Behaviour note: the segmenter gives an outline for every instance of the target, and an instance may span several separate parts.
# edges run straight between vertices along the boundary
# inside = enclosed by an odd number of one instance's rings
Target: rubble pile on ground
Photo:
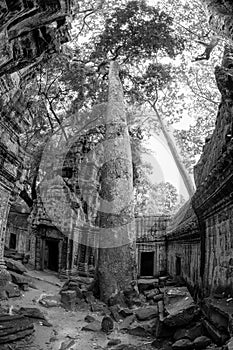
[[[3,299],[7,297],[10,298],[18,297],[21,295],[21,291],[25,292],[26,291],[27,291],[29,287],[34,288],[36,288],[32,280],[27,275],[28,270],[26,268],[20,261],[9,258],[5,258],[5,261],[7,269],[10,274],[11,279],[7,284],[5,289],[5,293],[0,294],[2,299]]]
[[[29,254],[21,253],[20,253],[13,249],[8,249],[6,246],[4,249],[4,258],[8,258],[18,261],[20,261],[26,264],[27,263],[28,263],[29,258]]]
[[[171,280],[161,279],[146,279],[138,281],[139,295],[133,290],[124,292],[124,303],[118,303],[114,304],[112,299],[108,305],[96,300],[89,288],[93,281],[91,280],[85,283],[84,278],[79,278],[67,281],[64,285],[61,291],[61,300],[65,308],[71,308],[77,305],[81,302],[88,304],[90,312],[99,312],[103,316],[102,320],[98,320],[91,315],[87,315],[85,319],[87,323],[82,329],[82,331],[97,332],[103,332],[110,335],[114,330],[114,335],[122,333],[126,333],[132,336],[144,337],[147,342],[147,349],[185,350],[188,349],[215,349],[216,346],[204,326],[202,315],[199,308],[194,301],[186,287],[178,287],[176,282],[174,287]],[[107,347],[114,350],[129,349],[137,349],[137,347],[127,344],[121,344],[120,337],[110,339]]]

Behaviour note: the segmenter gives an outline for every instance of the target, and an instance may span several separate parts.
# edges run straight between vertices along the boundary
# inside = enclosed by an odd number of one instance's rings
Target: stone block
[[[166,288],[165,293],[164,304],[167,315],[164,319],[164,324],[170,327],[176,327],[188,325],[198,314],[199,310],[188,290],[186,287],[179,287],[175,288]]]
[[[21,293],[19,289],[18,285],[15,284],[11,282],[8,282],[5,288],[5,291],[8,297],[9,298],[20,297]]]
[[[211,344],[211,342],[210,338],[209,338],[205,336],[200,336],[195,339],[193,343],[194,343],[195,349],[204,349]]]
[[[109,340],[109,342],[107,344],[107,346],[111,347],[114,346],[121,344],[121,340],[119,339],[113,339]]]
[[[22,274],[25,272],[27,272],[27,270],[23,264],[19,261],[18,261],[12,259],[6,258],[4,259],[8,270],[13,271],[17,273]]]
[[[150,289],[158,288],[159,284],[159,279],[139,279],[138,282],[138,288],[140,293],[142,293],[147,290],[152,290]]]
[[[142,321],[145,320],[149,320],[153,318],[158,317],[158,307],[156,306],[152,306],[150,307],[143,307],[139,309],[138,308],[135,312],[137,318]]]
[[[201,323],[198,323],[196,324],[190,328],[181,328],[177,329],[174,335],[174,340],[178,340],[184,338],[190,338],[188,339],[193,340],[196,338],[201,336],[202,334],[202,327]]]
[[[68,291],[62,291],[61,294],[61,302],[64,307],[70,310],[74,309],[75,308],[76,300],[76,291],[66,290]]]
[[[109,309],[113,318],[116,322],[119,322],[121,318],[121,317],[119,313],[119,306],[117,305],[113,305],[115,306],[110,306]]]
[[[96,321],[94,317],[90,315],[87,315],[84,319],[84,321],[88,323],[92,323],[92,322]]]
[[[94,303],[96,300],[94,296],[92,291],[83,291],[82,294],[84,297],[87,303],[90,304]]]
[[[131,315],[125,318],[121,324],[120,325],[120,330],[127,330],[129,329],[131,324],[135,321],[136,317],[134,314],[132,315]]]
[[[37,319],[41,320],[44,326],[48,326],[48,327],[52,326],[50,322],[47,319],[44,314],[40,309],[31,307],[21,307],[18,312],[19,314],[29,318],[36,319]]]
[[[125,318],[133,314],[133,313],[132,309],[124,308],[120,308],[119,313],[121,316]]]
[[[82,299],[84,298],[83,294],[81,290],[76,282],[72,282],[72,280],[69,284],[67,289],[71,290],[75,290],[76,292],[76,294],[77,298]]]
[[[96,320],[97,321],[92,322],[88,324],[81,328],[83,329],[80,330],[87,331],[96,332],[100,332],[101,330],[101,322]]]
[[[19,274],[15,272],[10,272],[12,280],[12,282],[16,284],[23,290],[28,290],[28,287],[29,283],[27,278],[21,274]]]
[[[212,324],[207,320],[203,318],[202,323],[207,333],[213,341],[215,343],[219,345],[221,345],[225,343],[229,338],[229,335],[220,331]]]
[[[145,337],[149,336],[153,334],[154,335],[155,333],[158,320],[159,319],[150,319],[152,320],[140,322],[136,321],[132,324],[128,330],[128,333],[131,335],[143,337]]]
[[[101,328],[103,332],[108,333],[112,332],[114,328],[114,324],[113,319],[109,316],[104,316],[101,323]]]
[[[153,299],[153,297],[159,294],[160,294],[159,289],[157,288],[153,288],[155,289],[149,290],[144,291],[144,295],[145,295],[147,299]]]
[[[92,312],[97,312],[106,313],[110,312],[107,307],[106,304],[100,301],[96,300],[93,304],[92,302],[90,308]]]
[[[175,350],[186,350],[193,349],[194,347],[194,346],[193,342],[186,338],[185,339],[181,339],[172,344],[172,349]]]
[[[153,298],[154,301],[157,302],[163,300],[164,295],[162,294],[157,294],[159,295],[155,295]]]

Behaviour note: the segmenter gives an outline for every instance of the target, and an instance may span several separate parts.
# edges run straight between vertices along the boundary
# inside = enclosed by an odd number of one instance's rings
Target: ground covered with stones
[[[0,327],[0,349],[9,350],[35,349],[40,350],[110,349],[115,350],[144,350],[161,349],[165,350],[194,349],[230,349],[230,342],[226,339],[218,339],[216,344],[205,326],[207,321],[194,301],[186,287],[180,281],[167,278],[153,279],[143,279],[138,281],[138,287],[129,291],[125,291],[121,298],[117,297],[111,298],[108,306],[95,298],[91,290],[93,279],[89,277],[79,276],[72,278],[65,282],[59,281],[57,277],[48,272],[28,271],[21,265],[8,260],[7,265],[12,277],[7,290],[7,299],[1,302]]]

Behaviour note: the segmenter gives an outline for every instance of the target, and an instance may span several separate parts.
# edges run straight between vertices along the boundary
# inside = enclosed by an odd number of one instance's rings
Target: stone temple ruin
[[[44,1],[40,0],[17,1],[3,0],[0,5],[1,12],[0,23],[0,88],[1,94],[0,147],[0,285],[4,287],[8,279],[4,261],[4,247],[15,250],[31,263],[38,270],[48,269],[58,272],[61,277],[92,276],[98,259],[98,244],[88,244],[85,237],[95,237],[95,222],[98,203],[95,210],[89,211],[91,201],[95,200],[91,194],[95,189],[98,175],[96,171],[95,159],[91,160],[89,166],[89,182],[93,188],[89,188],[83,203],[75,202],[77,225],[65,236],[60,226],[56,226],[47,211],[42,200],[39,196],[30,214],[19,209],[14,202],[20,191],[24,175],[24,163],[27,156],[20,145],[19,137],[29,125],[29,121],[20,85],[29,79],[38,64],[59,50],[61,44],[69,40],[68,19],[71,13],[71,2],[63,0]],[[141,279],[140,288],[148,301],[159,295],[157,302],[158,311],[161,306],[158,302],[163,298],[163,276],[169,275],[179,279],[188,286],[195,300],[201,300],[203,312],[205,316],[205,326],[220,344],[233,335],[232,324],[231,303],[233,295],[233,243],[232,239],[233,215],[232,195],[233,175],[232,155],[233,151],[233,136],[232,108],[233,102],[232,85],[232,51],[230,47],[226,47],[221,67],[216,68],[216,79],[222,98],[219,108],[214,133],[206,142],[201,159],[195,167],[196,192],[189,202],[185,204],[173,218],[164,216],[156,217],[136,217],[136,226],[137,276]],[[63,177],[69,179],[68,194],[72,197],[71,191],[79,191],[74,186],[74,179],[66,174],[74,167],[71,154],[64,169]],[[150,277],[155,279],[154,283],[160,290],[150,298],[149,293],[150,289],[144,288],[147,283],[141,280]],[[141,320],[155,310],[145,311],[141,310],[136,313],[137,320]],[[60,181],[52,185],[55,192],[63,191]],[[25,324],[23,331],[31,332],[31,325],[24,320]],[[8,322],[7,315],[5,319],[0,318],[0,322]],[[126,315],[127,311],[117,310]],[[20,228],[16,223],[21,223]]]

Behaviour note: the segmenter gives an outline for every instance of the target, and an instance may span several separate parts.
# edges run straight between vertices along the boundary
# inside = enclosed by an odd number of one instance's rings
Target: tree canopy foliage
[[[25,136],[24,143],[36,160],[32,168],[36,171],[45,140],[54,132],[61,127],[66,119],[73,117],[79,120],[81,129],[93,119],[93,114],[89,113],[93,105],[106,101],[108,61],[117,59],[121,65],[121,77],[128,106],[129,123],[132,145],[139,153],[143,148],[143,141],[154,133],[159,133],[159,124],[153,106],[174,135],[186,168],[192,173],[192,168],[201,152],[205,138],[213,129],[219,95],[214,81],[213,68],[219,59],[220,51],[217,46],[209,61],[192,62],[203,50],[200,40],[209,42],[213,34],[208,28],[202,5],[196,0],[192,2],[179,0],[176,4],[170,0],[161,0],[152,5],[144,1],[125,1],[85,0],[75,2],[74,16],[71,33],[72,37],[71,43],[65,44],[61,53],[39,67],[33,79],[22,88],[28,101],[27,109],[32,121],[32,127]],[[183,128],[182,123],[188,117],[192,124]],[[138,167],[143,167],[143,162],[137,161]]]

